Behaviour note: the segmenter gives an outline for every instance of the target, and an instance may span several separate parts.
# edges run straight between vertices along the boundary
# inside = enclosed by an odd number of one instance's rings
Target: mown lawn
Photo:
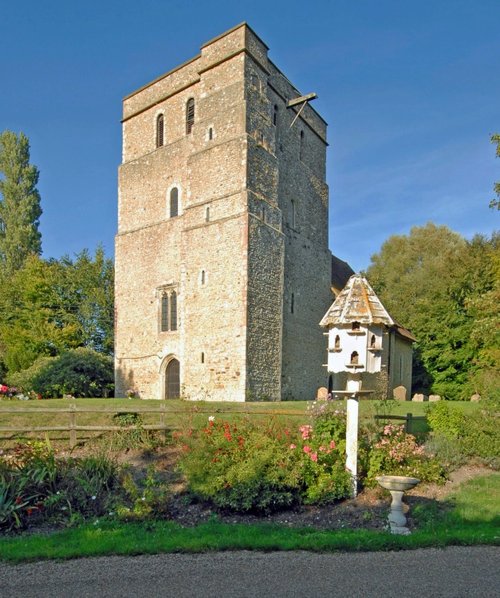
[[[395,536],[388,533],[368,530],[320,530],[309,528],[292,528],[275,525],[222,524],[215,521],[187,529],[168,521],[148,521],[139,523],[124,523],[108,520],[100,520],[80,527],[51,534],[40,534],[0,539],[0,559],[11,562],[22,562],[46,559],[65,559],[94,556],[150,554],[178,552],[199,552],[233,550],[307,550],[320,552],[394,550],[457,545],[500,544],[500,473],[468,481],[442,503],[432,501],[414,514],[420,528],[409,536]]]

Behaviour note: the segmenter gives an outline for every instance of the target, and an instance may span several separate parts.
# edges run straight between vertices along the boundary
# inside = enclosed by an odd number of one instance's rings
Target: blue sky
[[[303,93],[316,92],[319,96],[314,105],[329,124],[328,181],[330,188],[330,248],[356,270],[368,267],[371,256],[391,234],[407,234],[412,226],[430,221],[448,226],[468,238],[477,233],[489,234],[499,228],[500,214],[488,208],[494,182],[500,179],[500,159],[496,159],[489,135],[500,131],[500,0],[360,0],[245,2],[228,1],[90,0],[24,0],[4,2],[0,11],[0,130],[24,131],[31,140],[32,162],[39,167],[43,214],[41,221],[44,255],[51,258],[95,248],[100,242],[111,257],[116,229],[117,170],[121,157],[121,100],[125,95],[197,54],[202,43],[245,20],[269,46],[271,59]]]

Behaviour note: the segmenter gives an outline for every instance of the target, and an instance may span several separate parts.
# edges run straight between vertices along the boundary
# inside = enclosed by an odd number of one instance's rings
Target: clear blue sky
[[[476,233],[488,234],[499,228],[500,214],[488,208],[494,182],[500,179],[500,159],[496,159],[489,135],[500,131],[500,0],[415,0],[247,1],[131,0],[22,0],[18,2],[3,0],[0,12],[0,128],[24,132],[31,139],[32,161],[39,167],[43,214],[41,222],[45,257],[58,257],[102,244],[111,257],[116,229],[117,170],[121,157],[121,100],[125,95],[197,54],[202,43],[245,20],[270,47],[270,57],[302,93],[316,92],[319,98],[314,105],[329,124],[328,181],[330,188],[330,245],[333,252],[359,270],[367,267],[371,256],[391,234],[407,234],[412,226],[430,221],[446,225],[469,238]]]

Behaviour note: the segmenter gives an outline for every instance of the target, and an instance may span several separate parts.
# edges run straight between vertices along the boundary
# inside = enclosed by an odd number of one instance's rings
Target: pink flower
[[[303,451],[307,454],[311,453],[311,449],[312,450],[310,446],[306,445],[303,447]]]
[[[312,461],[317,462],[318,458],[318,456],[316,452],[312,453],[310,453],[310,457]]]
[[[335,441],[333,440],[331,440],[329,445],[331,449],[335,449],[336,445]]]
[[[292,443],[293,444],[290,444],[289,448],[291,449],[295,449],[296,447],[296,445]]]
[[[303,439],[306,440],[310,438],[310,435],[312,431],[312,426],[308,425],[303,425],[299,427],[299,431],[301,432],[302,436]]]

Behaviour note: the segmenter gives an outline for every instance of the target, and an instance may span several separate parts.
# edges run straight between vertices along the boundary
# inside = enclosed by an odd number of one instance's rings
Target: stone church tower
[[[313,399],[319,386],[325,386],[324,354],[326,343],[319,323],[331,302],[330,284],[331,256],[328,247],[328,190],[325,181],[326,123],[308,103],[298,115],[301,105],[287,107],[288,102],[302,95],[267,57],[268,48],[245,22],[202,46],[200,54],[126,97],[123,108],[123,161],[119,170],[118,233],[116,237],[116,396],[124,396],[131,389],[144,398],[174,398],[238,401],[257,399]]]

